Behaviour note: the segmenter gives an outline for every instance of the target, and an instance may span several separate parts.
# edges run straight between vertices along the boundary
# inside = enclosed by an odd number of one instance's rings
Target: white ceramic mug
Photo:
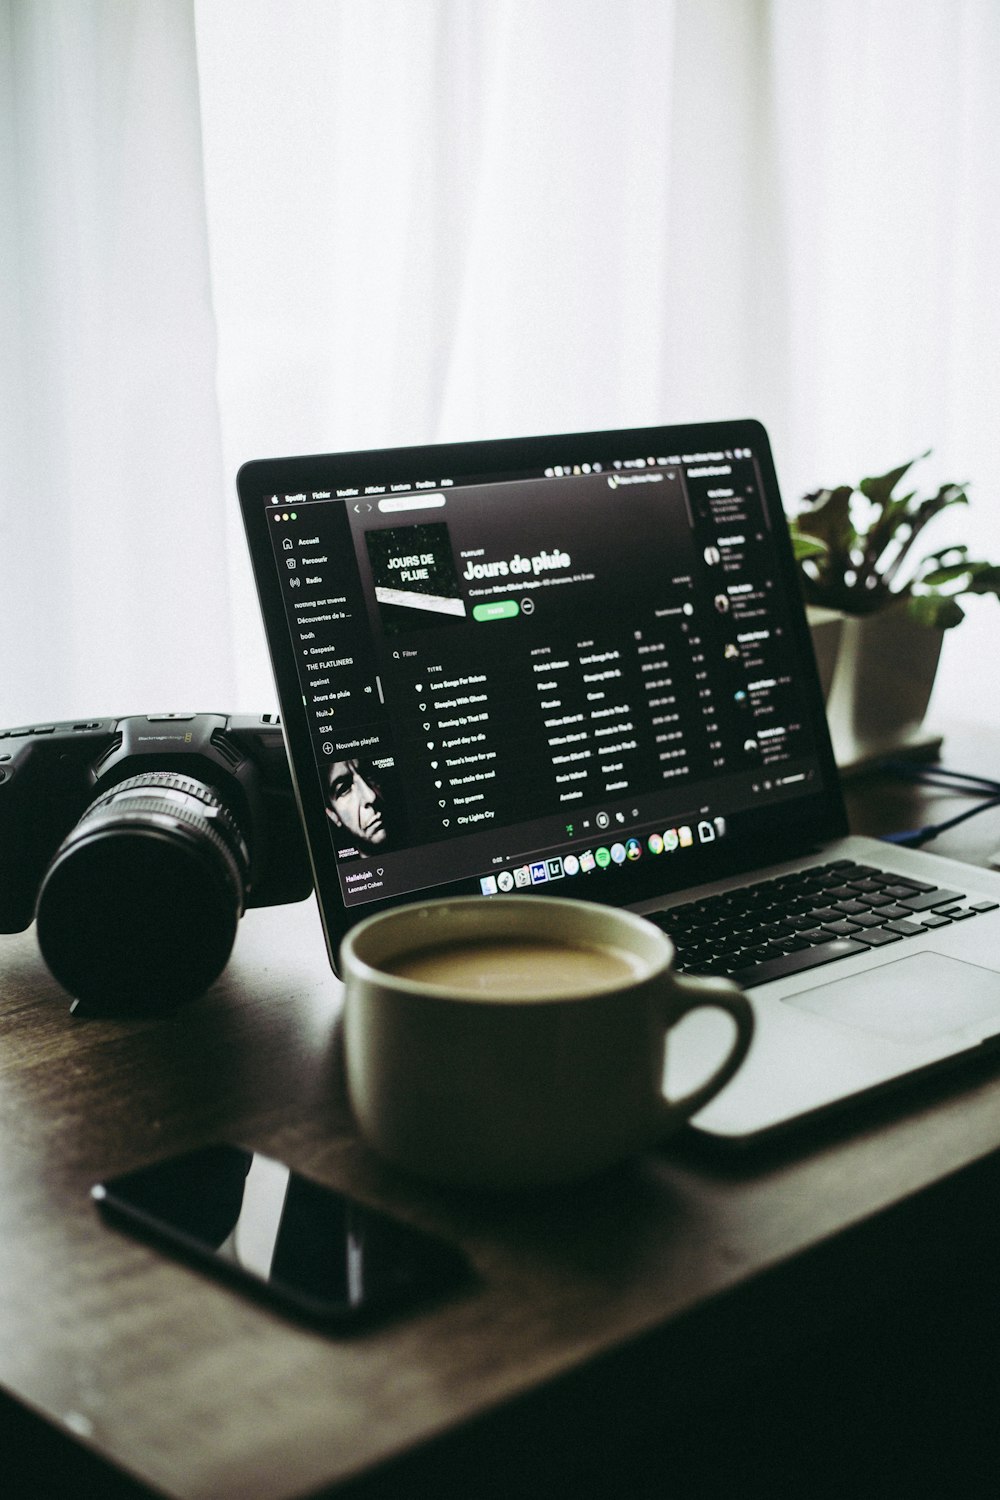
[[[577,901],[542,897],[468,897],[397,908],[366,919],[345,936],[340,956],[345,985],[344,1040],[349,1097],[362,1135],[379,1154],[396,1165],[441,1181],[493,1188],[527,1187],[583,1178],[668,1137],[725,1085],[745,1057],[753,1034],[752,1011],[743,993],[729,981],[680,977],[673,970],[674,946],[656,926],[627,911]],[[667,1032],[684,1014],[701,1006],[719,1007],[733,1018],[736,1033],[728,1053],[702,1085],[674,1100],[662,1094]]]

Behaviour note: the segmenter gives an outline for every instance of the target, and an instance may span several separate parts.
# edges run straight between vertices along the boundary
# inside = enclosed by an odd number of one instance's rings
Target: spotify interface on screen
[[[515,477],[451,476],[264,497],[343,898],[348,906],[458,882],[487,893],[596,877],[640,860],[683,859],[686,850],[729,837],[734,812],[797,795],[820,774],[777,578],[774,545],[753,453],[746,448],[730,453],[602,456]]]

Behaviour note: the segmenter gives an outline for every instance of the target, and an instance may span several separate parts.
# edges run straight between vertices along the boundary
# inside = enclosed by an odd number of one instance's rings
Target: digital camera
[[[89,1008],[146,1010],[191,997],[210,985],[226,965],[244,908],[299,901],[311,893],[312,880],[278,717],[171,713],[42,725],[0,731],[0,932],[20,932],[36,917],[39,948],[54,977]]]

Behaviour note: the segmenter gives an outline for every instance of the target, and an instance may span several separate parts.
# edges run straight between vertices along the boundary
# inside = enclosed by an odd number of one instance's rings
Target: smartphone
[[[274,1158],[228,1143],[214,1143],[98,1183],[90,1192],[101,1213],[113,1221],[236,1283],[293,1315],[332,1330],[348,1330],[445,1295],[471,1279],[471,1266],[457,1247],[358,1202],[293,1170]]]

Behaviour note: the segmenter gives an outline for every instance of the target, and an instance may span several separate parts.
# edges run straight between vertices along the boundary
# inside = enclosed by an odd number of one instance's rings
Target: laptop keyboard
[[[728,976],[746,988],[903,941],[924,932],[976,917],[1000,904],[991,900],[968,902],[964,893],[847,860],[838,860],[649,914],[647,918],[668,934],[676,946],[678,971],[696,974]]]

